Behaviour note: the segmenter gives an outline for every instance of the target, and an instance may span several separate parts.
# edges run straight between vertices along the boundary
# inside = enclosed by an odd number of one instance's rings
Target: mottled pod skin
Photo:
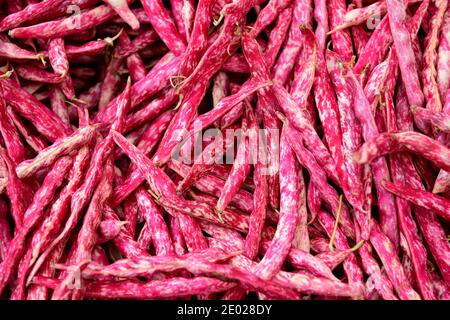
[[[137,202],[140,209],[143,213],[146,223],[150,229],[150,232],[152,236],[152,240],[156,255],[167,255],[171,256],[175,255],[175,249],[174,249],[169,231],[162,214],[160,210],[154,202],[151,197],[149,193],[142,188],[141,188],[136,192]]]
[[[0,81],[3,91],[4,97],[18,113],[32,122],[38,131],[51,141],[54,141],[72,133],[72,130],[67,126],[50,110],[41,103],[33,96],[22,89],[10,79],[2,79]]]
[[[408,99],[411,105],[421,107],[424,105],[424,99],[419,80],[417,66],[416,64],[409,34],[405,21],[406,17],[406,10],[404,5],[401,0],[386,0],[388,10],[389,22],[397,55],[399,58],[399,66],[407,91]]]
[[[42,185],[36,193],[30,205],[23,215],[24,223],[20,232],[15,235],[8,250],[7,256],[2,264],[1,269],[2,269],[0,281],[0,292],[2,292],[12,276],[19,260],[25,249],[26,243],[26,237],[36,224],[42,219],[45,209],[52,199],[57,189],[62,182],[67,172],[72,164],[72,159],[69,157],[63,157],[57,161],[50,172],[46,177]]]
[[[157,33],[167,46],[174,54],[179,55],[186,50],[186,45],[185,41],[182,37],[178,31],[174,22],[165,8],[161,0],[143,0],[141,2],[145,11],[149,18],[152,25]]]
[[[272,278],[280,269],[282,264],[288,255],[292,240],[294,239],[295,231],[299,219],[297,211],[299,206],[299,195],[298,180],[296,172],[295,157],[294,153],[291,149],[285,128],[283,128],[280,145],[280,218],[274,238],[261,261],[257,266],[255,272],[260,277],[266,279]]]
[[[450,10],[448,7],[443,19],[438,47],[437,68],[437,81],[442,104],[445,104],[447,100],[447,92],[450,85],[450,62],[448,57],[450,52]]]
[[[435,1],[435,5],[437,9],[431,19],[431,28],[425,40],[425,48],[423,54],[423,68],[422,75],[423,91],[426,102],[426,108],[438,112],[442,111],[443,104],[441,98],[437,81],[438,80],[436,67],[437,57],[437,53],[436,49],[439,42],[439,31],[441,28],[448,5],[448,1]],[[445,73],[445,65],[443,71],[440,71]]]
[[[16,168],[16,172],[19,177],[22,178],[31,176],[39,170],[47,167],[53,163],[59,156],[67,154],[84,145],[91,142],[95,133],[99,126],[94,125],[79,129],[70,136],[69,136],[55,142],[54,144],[43,150],[33,159],[21,162]]]
[[[378,196],[378,203],[380,214],[381,226],[392,241],[395,247],[397,247],[399,243],[399,236],[397,226],[397,217],[394,197],[385,190],[382,186],[382,181],[390,181],[390,176],[389,169],[386,160],[382,158],[373,163],[371,167]],[[353,96],[353,103],[356,116],[360,122],[362,127],[362,135],[365,141],[375,138],[380,135],[368,100],[367,99],[359,82],[351,72],[349,72],[350,86]]]
[[[0,281],[0,297],[11,300],[152,299],[204,300],[291,299],[443,300],[449,298],[450,254],[447,225],[450,218],[450,119],[449,8],[447,0],[329,0],[103,0],[0,0]]]
[[[440,168],[449,171],[450,169],[450,150],[443,145],[429,137],[420,133],[406,131],[408,132],[394,133],[384,133],[372,140],[370,140],[363,144],[358,152],[354,154],[354,159],[360,163],[367,163],[379,157],[393,152],[397,152],[406,149],[414,153],[419,154],[434,163]]]
[[[301,48],[301,35],[299,27],[303,25],[307,26],[311,26],[313,13],[312,6],[312,0],[295,0],[293,4],[292,21],[289,32],[286,45],[281,52],[276,63],[275,64],[272,71],[274,80],[281,85],[285,84],[292,70],[292,65],[290,62],[295,60],[299,53]]]

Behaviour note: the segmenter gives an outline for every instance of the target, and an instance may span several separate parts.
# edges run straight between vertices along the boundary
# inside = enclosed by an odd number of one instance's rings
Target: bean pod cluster
[[[0,0],[0,299],[23,300],[146,299],[302,299],[436,300],[450,299],[450,6],[446,0]]]

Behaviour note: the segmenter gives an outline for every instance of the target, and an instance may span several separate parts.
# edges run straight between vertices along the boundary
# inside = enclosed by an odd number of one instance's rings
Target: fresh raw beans
[[[0,298],[10,300],[223,299],[330,299],[435,300],[450,298],[450,7],[447,0],[42,0],[0,0]]]

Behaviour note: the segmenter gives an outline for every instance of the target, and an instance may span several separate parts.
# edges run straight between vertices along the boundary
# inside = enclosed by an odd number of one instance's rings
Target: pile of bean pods
[[[450,6],[446,0],[41,0],[0,0],[0,299],[22,300],[141,299],[290,299],[307,300],[352,299],[450,299]]]

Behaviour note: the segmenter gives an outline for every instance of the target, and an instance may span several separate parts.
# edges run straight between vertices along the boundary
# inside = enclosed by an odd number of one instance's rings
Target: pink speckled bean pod
[[[205,202],[204,197],[193,196],[193,200],[187,201],[184,206],[177,203],[166,203],[166,209],[170,214],[174,214],[177,212],[182,213],[201,220],[220,225],[245,233],[248,231],[248,216],[242,213],[241,211],[230,208],[224,210],[221,221],[213,209],[213,203],[210,201]],[[169,164],[171,169],[174,167]],[[212,198],[208,197],[208,201]]]
[[[194,217],[198,217],[220,223],[219,219],[214,215],[213,211],[209,206],[193,201],[188,201],[181,198],[177,195],[175,185],[165,173],[160,169],[154,166],[152,162],[138,149],[129,143],[125,138],[115,131],[112,131],[112,133],[114,140],[128,156],[132,159],[133,163],[137,166],[149,184],[152,191],[160,204],[174,212],[178,212],[190,215]],[[245,221],[239,220],[236,227],[245,229],[247,226]],[[229,219],[235,219],[238,217],[229,217]]]
[[[175,296],[184,297],[188,295],[223,292],[235,286],[233,282],[225,282],[217,279],[205,277],[200,277],[189,279],[178,277],[165,280],[160,280],[143,283],[132,281],[115,282],[107,281],[100,282],[95,286],[91,284],[87,287],[86,297],[97,299],[108,299],[108,292],[114,290],[116,298],[129,299],[140,299],[144,300],[153,299],[164,299],[171,298]],[[60,285],[61,280],[56,279],[43,276],[38,276],[33,283],[53,289]]]
[[[349,10],[345,15],[342,23],[335,27],[331,32],[336,32],[344,29],[349,27],[358,25],[364,22],[373,17],[381,17],[387,13],[387,4],[385,0],[381,0],[376,2],[375,2],[366,7],[358,8]],[[420,2],[420,0],[407,0],[403,2],[407,5],[413,3]]]
[[[264,160],[260,160],[259,157],[266,157],[265,151],[263,154],[258,154],[258,161],[254,166],[254,170],[253,177],[255,186],[253,202],[253,206],[254,208],[251,214],[249,224],[249,228],[244,246],[244,254],[253,261],[256,257],[259,250],[261,239],[261,234],[266,217],[266,212],[269,201],[269,191],[268,178],[265,173]],[[251,130],[256,128],[256,124],[251,126]]]
[[[163,4],[161,0],[141,0],[143,7],[146,12],[153,27],[163,41],[170,50],[176,55],[180,55],[185,52],[186,48],[185,42],[183,38],[178,31],[176,26],[169,13]]]
[[[318,51],[316,69],[316,75],[313,88],[314,92],[314,99],[319,116],[324,132],[324,136],[332,157],[334,161],[338,183],[344,190],[348,189],[348,175],[345,169],[345,163],[344,154],[342,150],[342,133],[339,119],[339,115],[337,101],[333,89],[330,78],[328,73],[323,49]]]
[[[173,106],[176,102],[177,98],[173,90],[168,90],[163,92],[161,96],[154,99],[149,103],[141,109],[127,116],[125,127],[126,132],[137,128],[143,125],[147,122],[163,111],[168,109]]]
[[[346,249],[348,250],[330,251],[325,251],[318,254],[315,257],[321,260],[326,266],[332,270],[334,269],[346,260],[348,256],[352,253],[351,249]]]
[[[325,258],[320,260],[318,256],[314,256],[302,250],[292,247],[291,248],[287,257],[287,261],[291,264],[296,268],[301,269],[305,269],[315,275],[321,277],[326,278],[332,280],[336,280],[336,277],[333,275],[329,266],[327,266]],[[270,242],[264,241],[262,244],[262,252],[265,253],[270,246]]]
[[[82,12],[78,15],[63,19],[45,22],[27,27],[21,27],[10,30],[9,35],[14,38],[25,39],[37,38],[44,39],[63,37],[79,33],[82,30],[88,30],[104,23],[114,17],[115,13],[112,9],[105,5],[102,5],[90,10]]]
[[[448,282],[450,278],[450,246],[448,242],[445,237],[445,232],[442,227],[440,223],[436,218],[434,214],[422,208],[415,208],[416,218],[417,220],[423,235],[435,260],[444,279]]]
[[[292,0],[271,0],[259,13],[255,23],[252,28],[251,32],[253,36],[256,36],[276,19],[277,15],[279,15],[282,10],[289,6]]]
[[[386,0],[388,12],[390,28],[391,28],[396,52],[399,59],[399,65],[403,81],[405,85],[409,103],[414,106],[421,107],[424,105],[424,100],[418,75],[417,65],[416,64],[409,34],[405,21],[406,17],[406,9],[401,0]]]
[[[21,48],[13,43],[3,40],[5,39],[0,39],[0,57],[15,60],[38,60],[42,59],[46,56],[45,55],[41,53],[37,53]]]
[[[372,171],[378,196],[378,204],[380,212],[380,216],[381,226],[383,230],[393,242],[396,247],[398,246],[399,238],[397,224],[397,217],[394,197],[385,190],[381,184],[384,181],[390,181],[390,175],[386,160],[381,158],[372,164]],[[378,129],[373,116],[371,107],[367,99],[359,82],[354,75],[350,71],[349,76],[349,81],[353,97],[353,103],[356,116],[360,120],[362,127],[362,135],[366,141],[373,139],[379,136]]]
[[[11,211],[11,215],[13,219],[15,224],[20,227],[23,221],[24,215],[26,209],[30,203],[31,199],[21,199],[21,194],[28,193],[34,193],[30,186],[26,185],[24,181],[20,180],[17,176],[15,171],[15,167],[16,167],[14,163],[3,149],[0,149],[0,157],[3,161],[5,165],[7,170],[6,193],[10,201]]]
[[[91,162],[87,172],[86,172],[83,183],[71,195],[71,203],[70,214],[64,227],[58,236],[50,243],[43,255],[44,256],[48,255],[59,243],[65,244],[68,238],[78,222],[82,213],[82,211],[87,204],[95,190],[96,186],[101,179],[101,175],[103,171],[102,165],[111,153],[112,147],[112,139],[110,135],[108,137],[100,142],[98,142],[93,151]],[[122,130],[124,125],[124,114],[128,108],[130,103],[130,82],[128,82],[127,87],[120,97],[119,109],[115,112],[117,112],[116,120],[114,121],[113,128],[117,128],[118,130]],[[42,264],[44,258],[40,258],[40,263]]]
[[[131,95],[133,99],[130,111],[133,110],[137,105],[164,88],[169,84],[169,77],[176,74],[179,66],[180,59],[174,57],[173,53],[169,53],[159,60],[158,64],[154,66],[150,72],[148,72],[146,77],[132,86],[131,91]],[[114,119],[115,111],[117,107],[118,99],[114,98],[101,112],[99,112],[94,120],[104,123],[111,123],[111,119]]]
[[[319,51],[319,55],[323,54],[325,50],[326,44],[326,39],[329,28],[327,5],[326,0],[314,0],[314,18],[317,24],[315,30],[316,39],[317,43],[317,50]]]
[[[141,142],[137,146],[139,150],[142,150],[146,154],[150,153],[156,145],[160,139],[162,134],[167,127],[173,115],[173,112],[168,112],[163,114],[159,117],[146,129],[141,138]],[[141,184],[145,181],[145,178],[136,167],[129,175],[125,181],[115,189],[113,194],[111,198],[111,203],[113,207],[117,206]]]
[[[140,24],[137,18],[128,6],[127,0],[102,0],[105,2],[130,26],[133,30],[136,30],[140,28]]]
[[[56,86],[52,86],[49,88],[50,94],[50,102],[52,111],[66,124],[70,126],[69,108],[66,104],[65,99],[65,97],[62,91]]]
[[[399,226],[401,231],[404,236],[405,241],[408,248],[413,272],[412,272],[415,277],[418,288],[423,298],[427,300],[434,300],[436,298],[433,292],[433,286],[427,267],[426,249],[419,238],[417,227],[413,219],[412,214],[411,205],[404,199],[397,197],[396,198],[399,220]],[[405,174],[402,169],[402,162],[411,164],[409,157],[395,154],[390,156],[392,177],[394,182],[404,184],[406,180],[405,178]],[[391,121],[392,125],[388,127],[390,131],[396,131],[397,127],[394,106],[390,98],[386,93],[386,109]]]
[[[186,251],[186,247],[179,222],[177,218],[173,216],[169,216],[170,232],[176,254],[177,255],[182,255],[187,252]]]
[[[148,251],[150,248],[152,244],[152,235],[150,232],[150,228],[146,223],[142,228],[139,235],[138,236],[137,242],[142,249]]]
[[[411,112],[412,111],[415,117],[427,123],[430,123],[441,131],[448,133],[450,133],[450,115],[443,112],[436,112],[432,110],[421,108],[412,108]]]
[[[408,245],[415,277],[416,277],[419,290],[423,298],[429,300],[434,300],[435,296],[433,292],[432,284],[426,265],[426,250],[417,235],[417,228],[412,218],[411,211],[411,207],[408,202],[398,197],[396,199],[399,216],[399,225],[404,235]],[[403,181],[401,175],[401,165],[394,162],[392,167],[396,172],[393,176],[395,182]],[[392,156],[393,161],[398,161],[396,157]],[[388,188],[391,192],[394,190]],[[402,193],[405,194],[405,193],[402,189]],[[389,185],[393,185],[391,182]]]
[[[99,2],[99,0],[75,0],[71,1],[63,0],[65,1],[57,0],[44,0],[38,3],[33,3],[24,8],[19,7],[17,11],[9,12],[9,15],[2,20],[0,24],[0,30],[3,31],[11,29],[28,22],[48,19],[49,21],[67,13],[70,8],[70,5],[75,5],[82,9],[89,7]],[[14,0],[10,3],[19,2]]]
[[[433,193],[442,193],[448,191],[450,188],[450,175],[447,171],[441,170],[439,174],[434,183],[433,189]],[[450,114],[450,90],[448,90],[447,97],[447,101],[444,107],[444,112],[443,114]],[[441,120],[441,116],[442,114],[433,115],[433,118],[438,117],[439,120]],[[444,116],[442,116],[442,118],[447,118]]]
[[[183,180],[179,183],[177,187],[177,191],[183,193],[193,185],[197,181],[203,177],[204,175],[212,170],[216,161],[222,158],[224,153],[223,152],[229,148],[234,146],[234,137],[228,137],[225,131],[221,131],[221,138],[217,137],[218,140],[210,144],[204,148],[202,153],[199,157],[197,161],[195,159],[193,164],[190,168],[187,174],[183,178]],[[238,129],[237,125],[234,129]]]
[[[165,255],[175,255],[175,251],[172,242],[168,229],[160,210],[156,205],[149,194],[143,189],[141,188],[136,191],[136,196],[139,208],[143,211],[143,215],[152,238],[152,240],[155,250],[156,256]]]
[[[131,79],[134,81],[132,82],[137,82],[141,80],[146,76],[147,72],[146,68],[140,56],[136,54],[127,58],[127,66],[129,70]]]
[[[57,74],[52,73],[30,65],[19,65],[14,69],[20,77],[27,80],[46,83],[57,84],[62,82],[63,80],[62,76]]]
[[[356,290],[348,285],[337,281],[312,276],[306,273],[293,273],[281,271],[274,276],[272,281],[276,284],[300,292],[318,294],[322,295],[326,292],[330,294],[335,294],[338,296],[351,296],[356,294]],[[239,269],[244,270],[247,272],[253,272],[257,268],[257,264],[244,256],[240,255],[231,259],[231,264],[235,266]],[[223,246],[223,244],[214,239],[213,243],[219,247]]]
[[[354,44],[355,50],[357,56],[361,56],[362,53],[365,47],[369,40],[370,36],[368,32],[367,33],[363,27],[358,25],[351,28],[351,33]]]
[[[296,173],[295,156],[290,146],[285,128],[283,128],[280,143],[280,218],[275,235],[264,257],[256,267],[255,274],[264,279],[271,279],[280,269],[289,252],[290,247],[295,235],[295,229],[298,223],[298,213],[299,199],[298,178]]]
[[[65,46],[63,38],[56,38],[50,40],[48,44],[48,54],[50,63],[55,73],[64,77],[66,76],[69,70],[69,63],[67,59],[67,55],[65,51]]]
[[[192,33],[189,40],[188,45],[183,55],[180,68],[180,73],[185,76],[189,76],[196,67],[198,63],[207,49],[207,41],[209,28],[212,20],[211,8],[213,3],[211,0],[200,0],[197,5]]]
[[[219,197],[221,190],[223,189],[224,181],[212,175],[204,175],[201,179],[194,183],[194,187],[202,192],[213,195]],[[245,190],[240,189],[231,200],[230,204],[238,209],[243,211],[249,213],[253,210],[253,198],[251,193]],[[176,163],[172,161],[170,164],[172,169],[178,174],[183,177],[187,175],[189,171],[189,167],[181,163]]]
[[[350,89],[345,79],[344,73],[346,66],[338,55],[331,51],[327,50],[326,54],[327,66],[334,89],[337,94],[337,99],[339,115],[342,133],[342,141],[343,151],[348,180],[348,189],[344,191],[346,197],[355,209],[365,211],[365,201],[363,197],[363,181],[362,168],[352,160],[352,154],[360,146],[362,138],[361,133],[361,126],[356,117],[352,104],[352,97]],[[369,227],[366,221],[358,221],[362,230],[363,237],[368,239]],[[370,215],[370,208],[366,214]]]
[[[421,299],[419,295],[410,285],[406,279],[405,273],[400,261],[395,253],[395,249],[393,245],[375,222],[373,222],[370,240],[382,262],[387,274],[389,277],[397,293],[401,299],[410,300],[419,300]]]
[[[420,207],[415,207],[414,210],[416,219],[430,251],[433,256],[440,271],[446,281],[449,281],[450,277],[450,244],[445,238],[445,233],[439,221],[433,213]],[[408,172],[405,176],[407,183],[416,189],[423,189],[423,185],[421,179],[417,173],[416,169],[411,161],[407,161],[407,158],[403,158],[401,163],[403,171]],[[398,124],[399,127],[407,127],[412,126],[412,119],[404,119],[397,116]]]
[[[373,109],[374,114],[383,90],[388,77],[389,65],[389,61],[391,60],[391,56],[392,52],[389,52],[388,57],[381,63],[374,68],[371,73],[367,80],[367,82],[364,87],[364,92],[366,96],[368,101],[371,105]]]
[[[195,14],[198,7],[195,10],[195,5],[193,0],[170,0],[171,6],[171,10],[178,30],[185,40],[186,38],[187,42],[192,36],[192,30],[195,18]]]
[[[118,85],[120,81],[120,75],[116,72],[124,62],[124,58],[119,56],[118,52],[122,46],[126,46],[129,42],[128,36],[122,32],[119,37],[119,41],[119,45],[114,48],[111,58],[107,66],[101,81],[101,85],[99,103],[98,107],[100,112],[110,103],[115,94]]]
[[[81,128],[69,136],[55,142],[54,144],[43,150],[33,159],[27,160],[20,163],[16,168],[17,175],[21,178],[29,177],[36,173],[39,169],[45,168],[52,164],[59,156],[68,154],[74,150],[92,141],[95,133],[99,126],[96,125]]]
[[[360,163],[368,163],[381,156],[407,149],[411,152],[416,153],[433,162],[437,166],[447,171],[450,171],[450,150],[438,142],[431,138],[420,133],[414,132],[402,132],[400,133],[384,133],[372,140],[367,141],[354,156],[356,161]]]
[[[408,201],[416,205],[432,211],[439,215],[445,219],[450,221],[450,214],[449,210],[450,206],[450,201],[443,197],[436,195],[435,194],[417,189],[410,188],[404,185],[396,184],[387,181],[384,185],[387,190]]]
[[[86,42],[79,46],[70,44],[65,45],[65,48],[68,59],[71,61],[82,56],[95,56],[100,55],[105,52],[106,49],[113,44],[112,38],[107,38],[105,39]]]
[[[372,248],[369,243],[365,243],[358,251],[359,256],[361,257],[362,267],[365,273],[367,273],[373,281],[375,289],[380,295],[383,299],[388,300],[398,300],[394,293],[394,289],[391,283],[384,273],[380,268],[377,261],[373,258]],[[366,296],[367,298],[371,295],[366,289]]]
[[[345,273],[347,276],[350,285],[359,291],[359,294],[364,294],[363,275],[357,260],[355,254],[350,254],[348,258],[344,261],[343,265]],[[320,209],[318,219],[320,223],[324,228],[328,235],[331,236],[334,226],[335,220],[326,212]],[[338,249],[344,250],[349,249],[347,241],[344,234],[338,229],[336,229],[335,241],[334,243]],[[328,252],[329,248],[328,242],[326,246]]]
[[[189,134],[194,134],[196,130],[204,129],[213,123],[233,107],[244,99],[249,95],[267,84],[265,84],[251,78],[241,87],[240,91],[233,95],[226,97],[220,101],[218,105],[210,111],[201,115],[194,120],[194,114],[204,95],[206,89],[204,84],[197,85],[190,93],[179,108],[177,113],[169,126],[155,155],[153,160],[156,165],[163,165],[169,160],[176,146],[185,140]]]
[[[141,257],[148,257],[151,255],[147,251],[141,248],[138,242],[134,241],[131,237],[126,231],[127,230],[122,229],[122,230],[112,241],[114,245],[115,245],[122,255],[128,258],[133,259],[137,259]],[[109,207],[105,205],[105,209],[103,213],[105,219],[110,219],[119,221],[119,218],[115,212]]]
[[[342,30],[331,34],[331,37],[334,51],[341,56],[344,61],[347,62],[351,61],[353,55],[352,44],[352,39],[349,30]],[[347,11],[346,6],[345,0],[330,0],[328,7],[328,14],[330,22],[330,29],[332,30],[343,22]]]
[[[8,220],[9,211],[8,208],[6,201],[4,199],[0,198],[0,262],[3,262],[5,260],[8,248],[12,239],[11,228],[10,224]]]
[[[197,84],[183,101],[177,110],[177,112],[171,121],[153,158],[153,163],[159,167],[167,163],[170,159],[177,146],[184,141],[188,134],[187,130],[192,123],[196,115],[197,108],[206,92],[206,88],[201,84]]]
[[[286,45],[280,53],[277,61],[272,70],[274,81],[283,86],[287,81],[292,70],[293,66],[291,62],[295,60],[299,53],[301,48],[301,34],[298,26],[305,25],[311,28],[313,11],[312,6],[312,0],[294,0],[291,26],[287,40]]]
[[[334,215],[337,216],[339,204],[339,198],[337,192],[328,184],[325,173],[315,160],[311,153],[303,146],[302,142],[297,140],[294,132],[290,130],[289,125],[286,125],[286,134],[292,148],[300,164],[307,169],[311,177],[311,179],[320,192],[321,196],[331,207]],[[340,221],[339,221],[344,232],[347,236],[353,239],[355,238],[355,232],[348,208],[343,207]]]
[[[291,7],[288,7],[279,14],[277,21],[274,27],[270,33],[268,42],[267,47],[265,53],[265,57],[268,68],[271,70],[276,60],[276,58],[282,46],[285,39],[288,35],[288,30],[290,26],[292,18],[292,13],[293,11]]]
[[[24,160],[25,156],[25,150],[24,146],[21,141],[18,133],[11,118],[9,116],[7,112],[6,105],[2,92],[0,90],[0,133],[3,138],[6,149],[8,155],[15,164],[17,164]]]
[[[308,116],[306,114],[306,110],[300,108],[295,102],[290,94],[281,86],[275,83],[273,87],[273,92],[282,110],[292,125],[299,130],[308,148],[314,155],[317,160],[324,168],[331,179],[339,184],[339,179],[337,176],[334,162],[327,147],[325,146],[312,125],[308,120]]]
[[[437,72],[436,68],[437,56],[436,48],[439,43],[439,34],[446,10],[448,5],[448,1],[442,0],[438,0],[433,3],[437,9],[431,18],[431,29],[428,33],[425,39],[425,46],[423,54],[423,65],[422,76],[423,92],[426,102],[426,108],[438,112],[442,112],[442,103],[437,82]]]
[[[61,184],[67,172],[72,164],[72,159],[69,157],[63,157],[57,161],[39,189],[36,193],[30,205],[23,215],[24,223],[19,232],[13,238],[6,257],[1,267],[0,286],[0,292],[4,290],[5,287],[10,280],[19,261],[19,260],[25,249],[26,243],[26,237],[28,234],[42,218],[46,208],[51,201],[57,189]]]
[[[447,92],[450,87],[450,61],[449,57],[450,53],[450,8],[447,8],[442,24],[439,43],[438,46],[437,69],[437,81],[439,88],[440,95],[442,104],[445,104],[447,99]]]
[[[71,133],[73,131],[63,123],[54,113],[41,103],[34,97],[21,88],[10,79],[0,79],[0,84],[2,87],[5,100],[20,114],[25,118],[31,121],[38,131],[48,139],[54,141]]]
[[[221,99],[227,96],[228,96],[229,88],[229,78],[226,72],[219,72],[214,78],[212,93],[213,104],[215,107],[219,103]]]
[[[81,183],[83,177],[84,169],[87,164],[87,160],[89,155],[89,147],[83,147],[74,158],[74,163],[68,175],[68,182],[61,191],[59,195],[55,200],[49,210],[48,216],[45,218],[40,227],[33,236],[31,244],[33,249],[32,256],[30,263],[30,267],[39,256],[47,247],[52,240],[56,235],[62,225],[68,210],[70,199],[73,194]]]
[[[133,281],[111,282],[104,282],[100,281],[89,284],[86,290],[86,298],[103,299],[118,298],[127,299],[140,299],[144,300],[153,299],[160,299],[202,294],[211,294],[225,291],[237,285],[232,282],[227,282],[213,278],[199,276],[194,278],[188,279],[180,277],[176,277],[165,280],[157,280],[144,283]]]
[[[294,78],[291,87],[290,92],[295,102],[302,108],[306,108],[308,98],[310,94],[314,81],[316,69],[317,57],[317,49],[314,34],[311,29],[305,28],[301,28],[303,42],[302,43],[303,48],[301,56],[302,60],[296,64],[294,72]],[[312,124],[314,121],[314,115],[309,112],[306,114],[311,122]]]
[[[322,204],[322,200],[318,189],[312,181],[310,180],[308,184],[307,201],[308,208],[311,216],[308,222],[311,223],[315,221],[318,214],[321,206]]]
[[[246,115],[242,122],[242,134],[240,143],[237,149],[233,165],[217,202],[216,209],[219,214],[227,207],[235,193],[240,189],[243,183],[249,174],[251,169],[250,154],[251,143],[250,139],[252,139],[250,135],[255,134],[256,125],[253,113],[253,111],[249,108],[245,111]]]
[[[432,272],[431,275],[433,279],[433,284],[437,297],[442,300],[448,300],[450,297],[449,293],[449,289],[446,283],[438,276],[436,272]]]
[[[137,82],[145,77],[147,72],[144,63],[138,53],[133,53],[127,57],[126,62],[129,72],[133,82]],[[131,42],[127,34],[122,32],[119,37],[119,48],[125,48],[131,46]]]
[[[169,255],[146,257],[134,260],[124,259],[119,260],[110,265],[104,266],[93,263],[89,264],[82,272],[82,277],[88,279],[95,279],[101,277],[119,277],[125,279],[132,279],[136,277],[149,277],[158,272],[164,272],[168,273],[180,270],[181,269],[189,269],[188,265],[205,262],[218,262],[225,261],[237,253],[227,253],[215,248],[211,248],[195,253],[190,253],[180,256]]]
[[[298,223],[296,227],[295,236],[292,245],[297,248],[306,252],[310,252],[310,241],[308,229],[308,217],[306,197],[306,189],[304,177],[299,165],[297,165],[298,171],[299,204],[298,217]]]
[[[358,60],[355,65],[353,70],[355,74],[360,75],[366,76],[374,67],[380,63],[389,47],[392,43],[392,38],[390,26],[388,17],[386,15],[377,26],[368,41],[359,55]]]
[[[105,170],[103,170],[103,176],[92,196],[92,199],[84,217],[83,223],[76,241],[76,250],[71,261],[74,265],[78,265],[87,261],[92,257],[92,252],[96,243],[97,239],[96,231],[101,222],[103,207],[108,199],[112,191],[113,168],[111,160],[106,160]],[[52,300],[59,300],[67,297],[70,292],[66,286],[66,281],[72,277],[72,272],[68,272],[67,276],[63,280],[62,284],[53,293]],[[82,288],[76,288],[73,293],[73,299],[81,299],[84,294]]]
[[[243,28],[242,21],[249,10],[256,5],[262,2],[262,0],[244,0],[242,1],[231,3],[224,7],[221,13],[224,15],[224,22],[222,27],[218,36],[205,52],[195,68],[186,79],[184,79],[178,89],[181,95],[186,95],[191,90],[195,90],[196,85],[199,83],[206,82],[217,72],[227,59],[230,56],[236,51],[238,42],[239,33],[235,31]]]
[[[267,144],[267,148],[268,166],[270,169],[270,174],[268,178],[269,190],[269,203],[273,210],[279,208],[280,191],[279,180],[279,166],[278,137],[277,132],[280,132],[281,123],[277,117],[266,110],[272,107],[264,107],[273,102],[263,99],[266,97],[261,96],[259,100],[261,103],[261,108],[263,108],[263,123],[265,128],[268,129],[266,134]]]
[[[48,145],[42,137],[35,135],[30,133],[30,128],[27,128],[14,110],[10,107],[7,108],[7,113],[14,123],[14,124],[19,132],[26,142],[35,152],[39,152],[47,147]]]
[[[127,231],[132,237],[134,239],[136,234],[136,230],[138,217],[138,207],[135,196],[133,195],[132,195],[125,200],[123,204],[123,215],[126,222],[129,222],[124,226]]]

